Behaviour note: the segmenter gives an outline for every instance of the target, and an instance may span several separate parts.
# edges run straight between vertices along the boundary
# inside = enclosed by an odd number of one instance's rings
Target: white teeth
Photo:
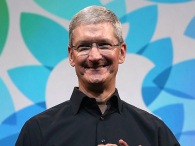
[[[105,66],[98,66],[100,67],[96,67],[99,68],[103,68]]]
[[[104,66],[100,66],[97,68],[102,68]]]
[[[105,66],[100,66],[96,67],[89,67],[87,68],[92,69],[103,68]]]

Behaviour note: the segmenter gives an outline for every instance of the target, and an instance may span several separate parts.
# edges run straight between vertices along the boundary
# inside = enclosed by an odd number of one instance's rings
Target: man
[[[69,44],[68,48],[70,65],[75,68],[78,79],[79,87],[75,88],[69,101],[64,102],[33,117],[25,123],[16,143],[16,146],[68,146],[76,146],[80,145],[87,146],[112,146],[118,145],[123,146],[180,146],[173,134],[161,120],[156,117],[125,102],[120,99],[117,89],[115,88],[116,76],[118,69],[118,65],[124,62],[127,48],[122,36],[122,30],[121,23],[113,12],[103,7],[97,6],[91,6],[82,10],[74,16],[70,23],[69,30]]]

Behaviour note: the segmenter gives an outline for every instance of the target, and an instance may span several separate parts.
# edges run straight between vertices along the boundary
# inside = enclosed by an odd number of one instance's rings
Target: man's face
[[[71,65],[75,67],[76,73],[78,77],[79,83],[79,88],[82,87],[94,85],[103,85],[114,86],[115,88],[115,82],[116,74],[118,70],[118,65],[119,63],[123,63],[125,58],[126,52],[126,44],[121,42],[120,46],[115,46],[108,54],[104,54],[95,46],[94,45],[90,51],[89,51],[87,55],[81,55],[81,53],[75,50],[75,48],[68,47],[69,53],[69,60]],[[78,46],[82,46],[87,44],[98,43],[96,44],[108,43],[114,45],[115,45],[119,43],[115,36],[114,35],[114,29],[111,23],[103,22],[102,23],[92,24],[82,24],[78,26],[74,29],[74,38],[72,42],[72,45],[78,47]]]

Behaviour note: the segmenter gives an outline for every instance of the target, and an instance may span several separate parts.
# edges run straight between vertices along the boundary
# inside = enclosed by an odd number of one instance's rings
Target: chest
[[[96,146],[99,144],[108,144],[106,143],[118,144],[119,139],[122,139],[132,146],[136,146],[140,145],[145,146],[157,145],[157,134],[153,132],[153,130],[145,126],[131,118],[127,118],[125,115],[121,115],[118,113],[113,113],[108,115],[102,116],[93,115],[86,112],[87,113],[82,113],[69,117],[65,117],[50,124],[49,126],[42,129],[43,139],[45,145],[52,146],[76,146],[80,145],[91,146]]]

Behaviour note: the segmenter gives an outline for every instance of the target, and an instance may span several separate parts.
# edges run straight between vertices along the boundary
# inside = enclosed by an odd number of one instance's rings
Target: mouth
[[[108,66],[106,65],[103,65],[99,66],[87,66],[84,68],[89,69],[94,69],[95,70],[100,69]]]

